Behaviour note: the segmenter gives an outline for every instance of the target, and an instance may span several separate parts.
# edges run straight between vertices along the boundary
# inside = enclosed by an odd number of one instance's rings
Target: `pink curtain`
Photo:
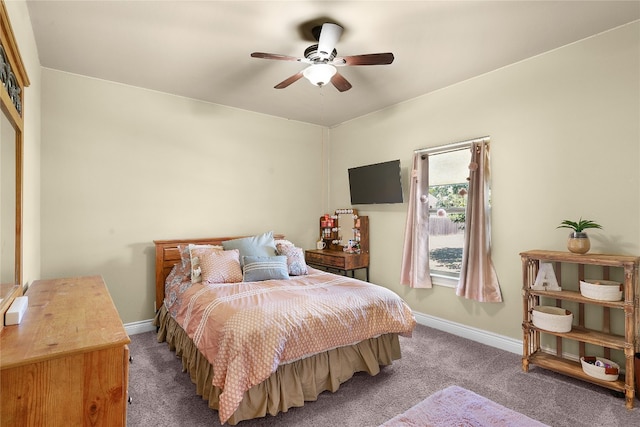
[[[482,302],[502,302],[501,292],[497,276],[491,260],[491,229],[489,195],[490,169],[489,162],[489,144],[485,142],[474,142],[471,147],[471,156],[468,199],[466,213],[465,240],[460,278],[456,291],[456,295]]]
[[[429,219],[428,164],[428,158],[426,154],[414,153],[413,164],[410,180],[410,191],[401,270],[401,284],[416,288],[432,288],[429,266],[429,246],[428,223]]]

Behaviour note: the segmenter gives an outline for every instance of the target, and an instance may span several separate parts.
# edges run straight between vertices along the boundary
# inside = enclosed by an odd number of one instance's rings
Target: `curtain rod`
[[[435,147],[418,149],[414,150],[414,153],[436,154],[445,152],[454,151],[465,148],[469,145],[473,143],[480,142],[488,142],[490,139],[489,135],[484,137],[476,138],[464,141],[453,143]]]

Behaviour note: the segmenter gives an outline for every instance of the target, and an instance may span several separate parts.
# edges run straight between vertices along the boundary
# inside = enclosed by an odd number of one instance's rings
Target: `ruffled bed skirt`
[[[381,365],[390,365],[392,361],[401,358],[399,340],[397,334],[387,334],[376,338],[365,340],[357,344],[331,350],[300,360],[280,366],[269,378],[245,392],[243,399],[238,408],[228,421],[232,426],[243,420],[264,417],[267,413],[274,415],[280,412],[285,412],[290,408],[303,406],[305,401],[315,401],[321,392],[328,390],[335,392],[340,385],[352,377],[354,373],[362,371],[375,375],[379,373]],[[170,349],[181,357],[184,371],[189,372],[192,381],[196,386],[196,393],[209,401],[209,407],[217,410],[219,396],[223,390],[212,385],[213,367],[200,352],[186,333],[168,313],[163,305],[156,315],[153,324],[159,328],[157,336],[158,342],[166,341]]]

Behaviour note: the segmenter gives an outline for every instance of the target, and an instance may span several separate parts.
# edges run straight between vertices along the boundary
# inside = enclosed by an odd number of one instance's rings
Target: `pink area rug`
[[[546,425],[496,403],[473,392],[457,386],[451,386],[435,393],[403,413],[389,420],[380,427],[398,427],[402,426],[419,427],[438,427],[467,426],[471,427],[492,426],[544,427]]]

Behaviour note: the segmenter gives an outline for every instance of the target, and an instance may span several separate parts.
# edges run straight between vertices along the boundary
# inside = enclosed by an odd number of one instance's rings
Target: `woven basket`
[[[559,332],[561,333],[570,331],[572,327],[573,315],[570,311],[559,307],[547,306],[535,306],[532,310],[531,315],[532,323],[538,328],[554,332]]]
[[[592,377],[607,381],[616,381],[619,377],[619,365],[611,360],[600,357],[595,357],[596,360],[602,362],[602,364],[608,365],[612,368],[615,368],[615,373],[606,373],[607,369],[603,366],[597,366],[593,364],[589,363],[585,361],[585,357],[581,357],[580,359],[583,371],[588,375]]]
[[[580,291],[582,295],[588,298],[604,301],[618,301],[622,299],[623,293],[623,288],[621,283],[607,280],[590,280],[588,279],[584,281],[580,280]]]

